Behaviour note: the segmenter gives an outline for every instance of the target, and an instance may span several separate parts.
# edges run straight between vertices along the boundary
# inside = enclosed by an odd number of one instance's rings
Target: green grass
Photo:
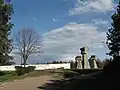
[[[38,71],[34,71],[29,73],[27,73],[23,75],[18,76],[16,72],[15,71],[9,72],[10,71],[6,71],[2,72],[4,71],[0,72],[0,82],[4,82],[9,81],[21,79],[29,77],[36,77],[46,75],[50,75],[48,76],[52,75],[57,76],[53,74],[55,74],[55,72],[51,72],[50,70],[42,70]]]
[[[22,77],[17,75],[16,72],[12,71],[0,71],[0,82],[10,81],[13,80],[22,78]]]
[[[64,78],[69,78],[78,76],[83,75],[93,75],[102,71],[104,70],[102,69],[64,69],[62,74]]]
[[[22,79],[28,77],[36,77],[45,75],[49,75],[50,76],[51,75],[55,78],[69,78],[81,75],[82,74],[86,74],[93,73],[98,71],[102,71],[100,70],[91,70],[93,69],[89,70],[78,70],[64,69],[65,70],[61,69],[56,69],[58,70],[45,70],[35,71],[28,73],[27,73],[24,75],[18,76],[16,72],[14,71],[9,72],[11,71],[3,71],[5,72],[1,71],[0,72],[0,82],[12,81],[13,80]]]

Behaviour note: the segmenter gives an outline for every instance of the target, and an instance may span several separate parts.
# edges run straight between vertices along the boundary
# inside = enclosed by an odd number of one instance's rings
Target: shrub
[[[80,75],[80,74],[71,70],[64,70],[63,77],[66,78],[70,78],[71,77]]]
[[[56,68],[59,69],[64,69],[64,67],[59,67],[61,68]]]
[[[34,71],[36,67],[34,66],[23,67],[21,66],[15,66],[16,72],[18,75],[22,75],[26,73],[28,73]]]
[[[0,76],[2,76],[6,74],[2,71],[0,71]]]
[[[120,56],[118,56],[114,58],[113,61],[106,65],[103,69],[105,74],[108,76],[108,75],[113,77],[114,76],[118,76],[119,78],[120,74],[119,75],[120,71],[120,68],[119,70],[120,66]]]
[[[0,71],[0,76],[7,75],[16,76],[18,74],[14,71]]]
[[[75,62],[71,61],[70,64],[70,68],[72,69],[76,69],[77,67],[77,62]]]
[[[88,74],[96,72],[103,71],[103,69],[74,69],[73,71],[78,73],[81,74]]]

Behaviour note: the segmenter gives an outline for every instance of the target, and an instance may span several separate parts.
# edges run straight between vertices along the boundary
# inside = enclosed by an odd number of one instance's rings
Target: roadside
[[[37,88],[38,86],[47,83],[45,82],[49,82],[47,81],[53,79],[52,76],[45,75],[47,76],[32,77],[29,77],[24,79],[11,81],[12,82],[4,82],[4,83],[0,85],[0,90],[20,90],[18,89],[25,90],[41,90]]]
[[[91,90],[89,89],[94,90],[101,90],[96,88],[98,82],[97,80],[96,82],[96,76],[100,75],[100,72],[93,73],[84,75],[80,74],[79,76],[79,74],[72,71],[66,70],[68,71],[60,70],[54,70],[50,71],[44,70],[46,71],[36,71],[26,74],[22,76],[24,78],[22,79],[17,80],[19,79],[17,79],[9,82],[5,82],[0,85],[0,90],[16,90],[20,89],[25,90],[77,90],[79,88],[82,90]],[[67,75],[67,78],[64,78],[66,77]],[[65,77],[64,76],[65,74]]]

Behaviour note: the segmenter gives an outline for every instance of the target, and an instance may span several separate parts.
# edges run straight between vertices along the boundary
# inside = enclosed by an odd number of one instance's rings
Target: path
[[[35,77],[27,78],[23,79],[10,82],[7,82],[2,85],[0,85],[0,90],[41,90],[43,89],[39,89],[38,86],[45,84],[46,82],[50,82],[48,81],[52,79],[52,76],[38,76],[40,77]]]

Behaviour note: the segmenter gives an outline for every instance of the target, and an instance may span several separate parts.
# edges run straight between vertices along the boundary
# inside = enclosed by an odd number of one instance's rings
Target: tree
[[[112,61],[111,57],[110,59],[105,58],[107,59],[102,60],[104,61],[102,62],[104,67],[111,63]]]
[[[99,57],[96,61],[98,68],[103,68],[112,62],[112,61],[111,57],[110,59],[106,58],[104,60],[100,60]]]
[[[98,68],[103,68],[104,66],[103,61],[101,61],[98,57],[96,61]]]
[[[13,13],[13,9],[11,4],[10,3],[6,4],[5,5],[4,0],[0,0],[0,65],[7,65],[9,63],[12,58],[13,60],[13,57],[9,56],[9,54],[12,50],[12,44],[11,43],[12,41],[9,37],[13,24],[11,24],[10,19],[11,21],[11,16]]]
[[[24,68],[26,64],[29,56],[32,54],[41,53],[42,51],[42,38],[41,40],[39,36],[33,29],[29,28],[26,28],[19,30],[15,36],[14,44],[14,48],[18,51],[16,52],[15,53],[20,55],[23,61],[24,66]]]
[[[111,25],[112,27],[108,30],[107,35],[107,39],[106,43],[110,51],[108,54],[111,56],[113,56],[114,59],[116,56],[119,56],[120,46],[120,1],[117,9],[117,10],[111,17],[112,21]]]

